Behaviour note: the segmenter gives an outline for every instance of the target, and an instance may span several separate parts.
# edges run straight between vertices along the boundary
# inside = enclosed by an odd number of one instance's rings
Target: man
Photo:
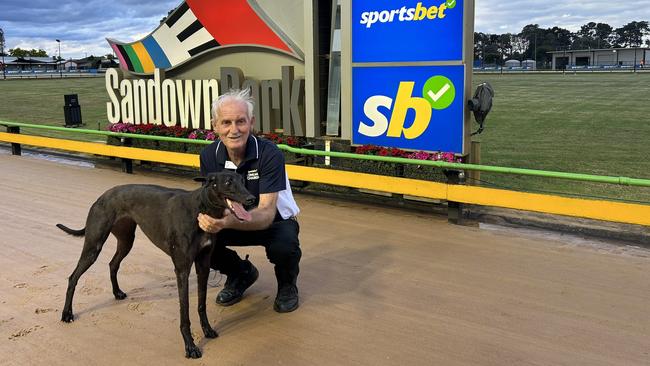
[[[296,283],[301,255],[298,236],[300,228],[295,217],[299,212],[291,191],[284,164],[283,154],[272,142],[258,138],[252,134],[255,118],[253,114],[253,101],[247,90],[232,90],[216,98],[212,106],[212,127],[220,139],[202,150],[200,157],[200,168],[203,175],[228,169],[236,172],[244,178],[246,187],[256,198],[255,204],[245,208],[250,211],[251,220],[240,221],[227,210],[225,218],[217,219],[201,213],[198,217],[199,226],[206,232],[218,233],[210,267],[228,276],[224,287],[217,296],[216,302],[224,306],[232,305],[240,301],[245,290],[258,279],[258,271],[248,259],[242,260],[235,251],[225,246],[264,245],[267,257],[275,266],[278,289],[273,308],[280,313],[293,311],[300,305]]]

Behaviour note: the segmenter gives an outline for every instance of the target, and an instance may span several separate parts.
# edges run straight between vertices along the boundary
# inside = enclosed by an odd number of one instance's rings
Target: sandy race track
[[[96,264],[80,279],[73,305],[76,321],[68,325],[59,321],[68,277],[77,263],[83,240],[66,235],[54,226],[57,222],[76,228],[83,226],[89,205],[107,188],[123,183],[150,183],[189,189],[197,188],[189,179],[145,172],[128,175],[117,171],[43,160],[32,156],[12,157],[4,146],[0,148],[0,365],[475,365],[650,365],[650,251],[561,236],[538,235],[496,227],[464,227],[447,224],[445,217],[333,200],[309,195],[298,195],[303,253],[299,283],[302,306],[294,313],[280,315],[271,310],[276,288],[273,270],[261,248],[245,248],[239,254],[249,254],[260,270],[260,278],[238,305],[224,309],[213,302],[224,280],[216,273],[210,279],[208,317],[221,336],[216,339],[204,339],[197,319],[195,277],[191,278],[190,297],[192,330],[204,357],[198,360],[185,360],[179,327],[176,283],[170,259],[140,234],[120,271],[120,285],[129,298],[117,302],[111,294],[108,265],[116,247],[113,237],[108,240]]]

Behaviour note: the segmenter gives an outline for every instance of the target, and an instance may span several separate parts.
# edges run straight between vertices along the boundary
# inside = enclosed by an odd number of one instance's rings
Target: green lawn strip
[[[25,80],[8,80],[0,83],[0,119],[10,121],[59,126],[63,126],[65,122],[63,108],[65,94],[78,94],[84,128],[97,130],[99,122],[99,128],[105,129],[107,124],[106,117],[106,103],[108,99],[105,90],[103,77],[96,78],[35,79]],[[96,136],[84,134],[37,130],[27,131],[26,132],[49,137],[61,137],[84,141],[94,141],[100,139]]]

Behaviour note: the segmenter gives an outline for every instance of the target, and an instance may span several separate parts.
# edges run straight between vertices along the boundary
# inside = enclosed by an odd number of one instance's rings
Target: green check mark
[[[438,75],[430,78],[425,82],[423,89],[423,96],[431,105],[433,109],[440,110],[448,108],[453,102],[455,98],[455,87],[451,80],[443,76]]]
[[[449,9],[453,9],[456,5],[456,0],[446,0],[446,7]]]

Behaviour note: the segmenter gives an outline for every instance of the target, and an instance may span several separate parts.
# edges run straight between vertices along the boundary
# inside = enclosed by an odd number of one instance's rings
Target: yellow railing
[[[286,165],[289,179],[387,192],[398,194],[472,204],[490,206],[609,221],[650,226],[650,206],[608,201],[571,198],[462,185],[455,185],[395,177],[383,176],[296,165]],[[182,166],[199,167],[199,159],[198,155],[101,144],[0,132],[0,141],[77,152],[137,160],[141,160]]]

